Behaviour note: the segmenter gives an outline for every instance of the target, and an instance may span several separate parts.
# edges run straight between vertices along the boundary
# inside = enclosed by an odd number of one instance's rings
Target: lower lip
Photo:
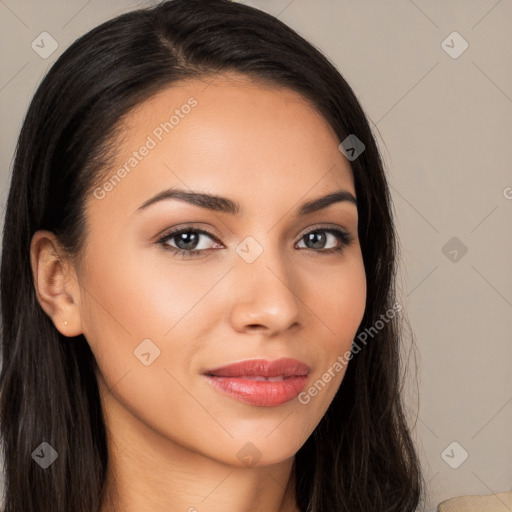
[[[208,381],[217,389],[237,399],[252,405],[265,407],[272,406],[278,406],[290,401],[297,397],[304,388],[307,380],[307,376],[298,376],[285,379],[281,381],[258,381],[242,378],[207,376]]]

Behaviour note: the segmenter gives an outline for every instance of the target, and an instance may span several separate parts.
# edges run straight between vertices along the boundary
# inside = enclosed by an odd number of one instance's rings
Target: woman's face
[[[163,91],[131,112],[123,123],[123,136],[112,170],[86,201],[88,231],[81,264],[76,268],[80,290],[79,313],[83,332],[98,362],[98,377],[104,408],[109,421],[140,433],[139,442],[160,453],[177,446],[234,466],[271,464],[290,458],[298,451],[324,415],[342,380],[346,366],[335,363],[349,350],[365,310],[366,280],[357,231],[357,206],[347,198],[356,194],[351,169],[326,121],[298,94],[286,89],[274,89],[226,77],[218,77],[209,85],[203,81],[189,81]],[[283,358],[295,359],[307,366],[278,366],[270,381],[263,376],[266,367],[248,364],[237,371],[217,371],[218,377],[206,376],[208,372],[237,362],[263,359],[270,362]],[[303,208],[306,204],[340,191],[338,200],[316,203],[315,207]],[[182,235],[169,234],[178,228]],[[224,198],[188,195],[192,193]]]

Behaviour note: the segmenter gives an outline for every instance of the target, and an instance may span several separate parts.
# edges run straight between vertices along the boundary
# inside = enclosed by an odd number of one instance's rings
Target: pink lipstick
[[[257,406],[267,407],[280,405],[290,401],[300,394],[305,387],[310,369],[307,365],[297,360],[289,358],[283,358],[273,361],[269,361],[261,359],[247,360],[221,367],[208,370],[204,373],[208,380],[216,389],[244,402]]]

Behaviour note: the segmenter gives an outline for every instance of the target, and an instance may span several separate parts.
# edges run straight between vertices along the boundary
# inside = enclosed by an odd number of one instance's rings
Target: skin
[[[339,141],[323,117],[301,96],[291,90],[265,86],[233,74],[218,76],[208,86],[204,80],[193,80],[165,89],[128,114],[114,164],[107,178],[127,161],[160,123],[192,96],[199,102],[160,142],[137,164],[102,200],[90,195],[86,201],[87,237],[83,252],[76,262],[64,254],[52,232],[38,231],[32,239],[31,258],[39,302],[63,336],[85,335],[98,363],[97,377],[109,436],[110,463],[107,489],[120,510],[128,512],[198,511],[281,512],[297,511],[293,489],[293,458],[323,417],[341,382],[345,369],[338,372],[305,406],[296,399],[277,407],[260,407],[241,402],[214,389],[201,372],[244,359],[292,357],[311,367],[306,390],[350,347],[363,316],[366,299],[366,278],[357,232],[357,207],[347,200],[299,218],[294,214],[300,204],[343,188],[356,196],[350,163],[338,149]],[[239,202],[244,212],[240,215],[208,210],[176,199],[160,201],[138,211],[143,202],[172,187],[219,195]],[[179,236],[167,241],[167,248],[157,242],[174,227],[209,229],[216,239],[200,234],[199,256],[186,258],[172,253],[170,246],[184,248]],[[133,353],[144,338],[156,344],[161,354],[146,367]],[[264,250],[251,264],[235,250],[249,236]],[[347,245],[324,229],[335,228],[347,231],[353,240]],[[327,236],[321,245],[310,245],[304,235],[312,231]],[[236,455],[244,446],[258,461],[250,464]],[[106,502],[102,512],[113,510]],[[342,246],[341,253],[327,250]]]

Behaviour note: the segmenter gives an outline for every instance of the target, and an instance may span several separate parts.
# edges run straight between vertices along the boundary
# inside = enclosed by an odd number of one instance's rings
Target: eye
[[[203,229],[191,228],[182,228],[173,231],[166,235],[157,242],[177,255],[188,257],[193,257],[212,248],[208,246],[208,242],[201,241],[201,238],[209,238],[212,240],[217,241],[215,235]],[[169,242],[175,239],[176,246],[170,245]]]
[[[307,249],[318,250],[317,252],[324,252],[328,253],[337,252],[342,252],[346,246],[348,246],[353,240],[352,235],[345,231],[340,229],[330,228],[317,228],[303,235],[299,243],[304,240]],[[328,244],[328,248],[324,246]]]
[[[202,253],[206,253],[211,249],[215,249],[224,247],[213,233],[203,229],[188,227],[173,230],[156,242],[179,257],[197,257]],[[305,241],[306,247],[298,247],[309,249],[315,252],[325,253],[342,252],[344,248],[352,242],[353,238],[351,234],[343,230],[330,227],[328,228],[317,228],[308,232],[302,236],[299,242]]]

